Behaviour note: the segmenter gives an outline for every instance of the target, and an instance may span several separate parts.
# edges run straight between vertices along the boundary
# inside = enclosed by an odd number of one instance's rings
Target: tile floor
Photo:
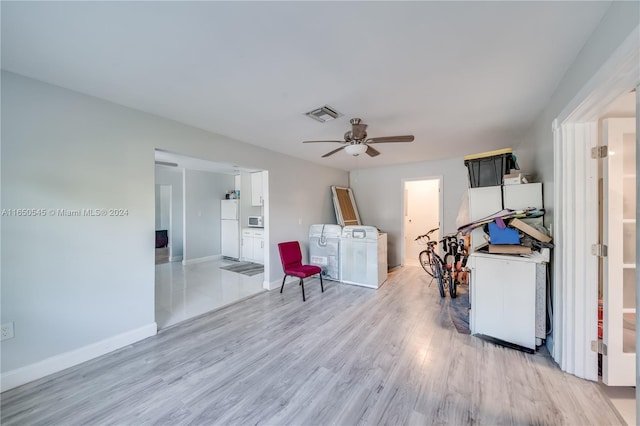
[[[637,425],[636,418],[636,404],[635,387],[610,387],[605,385],[600,381],[599,383],[602,390],[609,398],[616,409],[628,425]]]
[[[156,321],[159,330],[185,320],[217,309],[266,290],[262,288],[264,273],[249,276],[221,269],[219,268],[235,262],[222,259],[212,261],[183,266],[181,262],[173,262],[155,265],[155,307]]]

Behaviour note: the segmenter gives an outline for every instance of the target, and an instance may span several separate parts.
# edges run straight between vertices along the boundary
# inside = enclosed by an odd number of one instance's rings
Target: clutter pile
[[[539,251],[552,248],[551,237],[547,235],[546,230],[541,226],[532,225],[525,222],[521,219],[542,217],[544,214],[544,209],[527,208],[529,209],[517,210],[505,209],[485,218],[476,220],[457,229],[463,235],[467,235],[473,230],[480,227],[487,227],[490,242],[488,246],[488,252],[498,254],[531,254],[533,250]]]

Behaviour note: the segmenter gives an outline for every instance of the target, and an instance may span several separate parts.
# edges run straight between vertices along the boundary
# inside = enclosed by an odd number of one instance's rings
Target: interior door
[[[636,278],[635,250],[636,238],[636,147],[635,118],[610,118],[603,121],[603,144],[608,146],[608,154],[603,164],[603,242],[607,247],[607,254],[603,259],[603,298],[604,306],[603,329],[603,340],[606,346],[606,354],[603,354],[603,382],[610,386],[635,386],[636,356],[635,350],[636,328],[635,286]]]
[[[415,238],[419,235],[421,235],[434,228],[438,228],[440,220],[439,216],[440,208],[440,179],[427,179],[423,180],[406,181],[404,191],[404,231],[405,255],[404,264],[411,264],[418,265],[418,255],[425,247],[416,243]],[[432,240],[438,241],[441,234],[439,230],[430,235]]]

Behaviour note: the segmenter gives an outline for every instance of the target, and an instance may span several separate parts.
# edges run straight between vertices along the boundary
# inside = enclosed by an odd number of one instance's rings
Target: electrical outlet
[[[8,322],[10,323],[5,323],[0,326],[0,340],[4,340],[13,338],[14,336],[14,323],[12,322]]]

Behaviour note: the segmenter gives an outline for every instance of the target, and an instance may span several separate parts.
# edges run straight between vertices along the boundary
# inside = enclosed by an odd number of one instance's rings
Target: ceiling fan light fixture
[[[341,116],[343,116],[333,108],[326,105],[325,106],[318,108],[304,114],[315,120],[323,123],[329,121],[333,120]]]
[[[354,156],[359,156],[357,155],[364,154],[367,150],[367,146],[364,144],[350,144],[352,145],[348,145],[344,148],[347,153]]]

